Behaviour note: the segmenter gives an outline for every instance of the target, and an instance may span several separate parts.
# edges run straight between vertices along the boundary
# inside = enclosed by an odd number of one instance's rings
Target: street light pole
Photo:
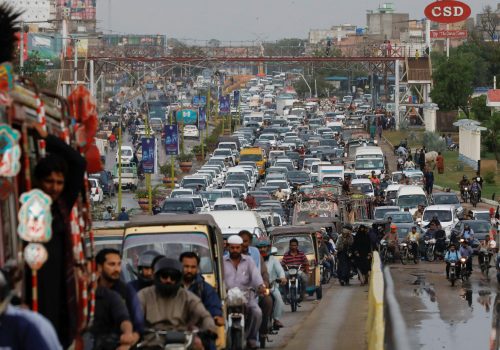
[[[78,60],[77,45],[78,39],[74,38],[72,38],[74,54],[74,88],[76,88],[78,83]]]
[[[24,66],[24,23],[25,22],[21,21],[20,44],[20,73],[23,74]]]

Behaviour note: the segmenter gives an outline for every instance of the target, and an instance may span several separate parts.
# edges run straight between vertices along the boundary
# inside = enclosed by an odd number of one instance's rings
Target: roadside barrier
[[[368,350],[384,350],[384,344],[385,323],[384,318],[384,278],[381,265],[380,257],[377,251],[373,251],[372,266],[370,277],[370,283],[368,297],[368,315],[366,327],[368,346]]]
[[[394,283],[390,272],[390,268],[386,266],[383,271],[383,275],[385,283],[384,306],[385,304],[385,350],[410,350],[410,346],[408,340],[406,323],[402,315],[400,307],[395,295],[394,287]]]

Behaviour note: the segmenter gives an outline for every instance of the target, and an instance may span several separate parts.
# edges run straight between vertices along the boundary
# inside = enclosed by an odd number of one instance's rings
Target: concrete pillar
[[[423,112],[424,114],[425,131],[435,132],[436,130],[436,118],[437,110],[439,109],[437,105],[433,103],[428,103],[430,104],[424,104]]]

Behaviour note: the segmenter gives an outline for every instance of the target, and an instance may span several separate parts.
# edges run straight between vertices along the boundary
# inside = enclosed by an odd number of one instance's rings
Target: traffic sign
[[[443,23],[455,23],[459,22],[464,21],[471,15],[471,8],[466,4],[460,1],[456,0],[444,0],[440,1],[436,1],[430,4],[425,8],[424,12],[427,18],[434,22]]]
[[[431,38],[436,39],[448,38],[453,39],[466,39],[468,34],[467,30],[431,30],[430,34]]]

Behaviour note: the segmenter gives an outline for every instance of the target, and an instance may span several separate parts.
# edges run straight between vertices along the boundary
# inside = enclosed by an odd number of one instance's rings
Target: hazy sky
[[[360,26],[366,26],[366,10],[374,10],[384,1],[370,0],[207,0],[97,0],[98,27],[105,32],[109,30],[119,33],[154,34],[164,34],[168,37],[205,40],[213,38],[221,40],[273,40],[286,37],[307,38],[309,29],[329,28],[331,25],[351,23]],[[397,12],[409,12],[411,20],[424,18],[424,8],[432,0],[393,0]],[[496,8],[497,1],[489,0],[462,0],[471,6],[473,15],[481,11],[484,6],[488,4]],[[109,9],[111,3],[111,15]]]

